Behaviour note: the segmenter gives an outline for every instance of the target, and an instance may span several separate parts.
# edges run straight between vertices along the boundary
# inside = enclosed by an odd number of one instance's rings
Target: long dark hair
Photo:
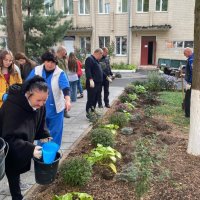
[[[0,68],[2,72],[3,64],[3,60],[5,59],[6,55],[10,55],[12,57],[13,61],[9,67],[8,68],[8,73],[10,74],[14,74],[15,73],[14,62],[14,58],[12,52],[8,50],[4,50],[0,51]]]
[[[69,55],[68,63],[68,67],[69,71],[73,72],[77,72],[78,70],[77,58],[76,58],[75,54],[71,52]]]

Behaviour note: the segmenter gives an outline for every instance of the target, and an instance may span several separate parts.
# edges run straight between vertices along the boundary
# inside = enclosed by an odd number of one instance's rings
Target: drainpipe
[[[128,0],[128,32],[127,45],[128,43],[127,48],[127,63],[130,64],[131,60],[130,61],[131,51],[131,44],[132,42],[131,37],[132,39],[131,34],[131,16],[132,0]]]

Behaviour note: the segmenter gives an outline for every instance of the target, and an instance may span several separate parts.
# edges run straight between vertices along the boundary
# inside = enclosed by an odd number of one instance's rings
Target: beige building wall
[[[79,0],[73,0],[74,7],[73,14],[67,15],[62,19],[61,23],[65,20],[72,19],[74,28],[81,28],[81,30],[66,32],[66,36],[75,36],[74,47],[80,48],[80,37],[91,37],[91,53],[97,48],[99,47],[99,36],[110,36],[110,41],[116,41],[116,36],[126,36],[128,40],[127,45],[127,55],[120,56],[114,55],[110,61],[117,63],[122,62],[140,65],[141,59],[141,36],[156,36],[156,63],[159,58],[186,59],[183,55],[183,48],[169,48],[167,44],[172,43],[175,41],[193,41],[194,17],[194,8],[195,0],[168,0],[168,12],[159,12],[155,11],[156,5],[156,0],[149,0],[149,12],[145,13],[137,12],[137,0],[129,0],[130,12],[124,13],[117,13],[116,8],[117,0],[110,0],[110,14],[99,14],[98,7],[98,0],[90,0],[90,14],[86,15],[79,15]],[[128,27],[137,26],[143,26],[164,25],[166,24],[171,25],[171,29],[162,31],[159,30],[147,31],[142,30],[138,31],[134,31]],[[63,10],[63,0],[55,0],[55,10]],[[7,35],[0,30],[0,37],[4,37]],[[64,44],[63,40],[62,44]]]

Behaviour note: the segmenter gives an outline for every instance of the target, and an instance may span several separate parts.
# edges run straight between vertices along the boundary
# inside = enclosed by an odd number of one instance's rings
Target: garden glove
[[[33,151],[33,156],[38,159],[40,159],[42,155],[42,147],[40,146],[35,146],[34,153]]]
[[[94,88],[95,87],[95,83],[94,83],[93,79],[91,79],[89,80],[90,84],[90,88]]]
[[[112,80],[108,75],[106,78],[111,84]]]
[[[186,86],[186,91],[189,90],[190,90],[191,86],[192,85],[187,83]]]
[[[46,138],[40,139],[41,144],[42,143],[45,143],[50,141],[54,138],[51,137]]]
[[[8,94],[6,92],[4,95],[3,93],[2,100],[3,102],[7,100]]]

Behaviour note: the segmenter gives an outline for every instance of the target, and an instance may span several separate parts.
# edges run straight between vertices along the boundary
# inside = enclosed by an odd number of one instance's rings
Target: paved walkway
[[[64,153],[63,159],[66,157],[71,150],[80,140],[91,128],[90,122],[86,119],[85,115],[86,95],[86,91],[84,91],[84,98],[76,100],[78,101],[74,103],[73,102],[71,111],[69,113],[71,117],[72,118],[66,119],[64,121],[64,129],[61,149]],[[110,86],[110,102],[111,106],[112,104],[122,92],[125,86],[132,81],[141,79],[146,78],[146,76],[140,73],[124,72],[121,79],[115,79],[111,85]],[[30,171],[26,173],[21,175],[22,182],[25,183],[30,184],[30,189],[26,191],[22,192],[25,194],[25,199],[29,199],[28,196],[32,196],[32,192],[31,191],[39,185],[35,183],[34,171],[33,166],[32,164],[32,167]],[[4,177],[0,182],[0,200],[11,200],[6,177]],[[108,110],[105,108],[102,109],[104,113]]]

